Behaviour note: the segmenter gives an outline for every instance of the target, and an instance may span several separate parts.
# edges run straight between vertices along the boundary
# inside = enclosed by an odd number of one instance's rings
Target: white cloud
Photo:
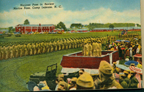
[[[52,9],[37,9],[23,10],[25,9],[19,10],[11,10],[8,12],[6,12],[0,13],[0,27],[4,27],[15,26],[18,24],[22,24],[26,18],[27,19],[29,20],[31,24],[40,24],[38,23],[45,24],[56,24],[60,22],[60,21],[64,22],[67,27],[69,27],[71,23],[80,23],[84,24],[95,23],[115,23],[126,22],[126,23],[130,22],[135,23],[139,23],[140,25],[140,11],[138,10],[132,10],[120,12],[118,11],[113,11],[110,9],[101,8],[97,9],[87,10],[83,9],[82,11],[67,11],[62,8],[58,8],[56,9],[52,8]]]

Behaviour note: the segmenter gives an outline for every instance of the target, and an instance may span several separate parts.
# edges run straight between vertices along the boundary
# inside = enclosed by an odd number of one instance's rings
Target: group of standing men
[[[101,41],[93,38],[93,42],[92,42],[89,40],[84,42],[83,53],[84,56],[101,56],[102,48],[102,46]]]

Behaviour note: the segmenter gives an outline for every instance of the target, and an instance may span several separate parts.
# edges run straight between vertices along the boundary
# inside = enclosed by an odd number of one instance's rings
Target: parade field
[[[3,42],[16,42],[31,41],[41,41],[48,40],[56,38],[67,38],[74,37],[72,38],[81,37],[87,37],[96,36],[101,37],[109,35],[110,36],[115,36],[113,35],[117,36],[120,32],[121,34],[121,31],[115,31],[113,32],[95,32],[81,33],[70,33],[56,34],[32,34],[28,35],[28,34],[21,35],[21,37],[15,37],[15,35],[13,35],[10,37],[6,37],[2,39],[0,39],[2,43]],[[139,33],[137,34],[141,35],[141,32],[139,31],[140,32],[136,31],[129,31],[128,34]]]
[[[36,72],[44,72],[46,71],[46,67],[49,65],[56,63],[58,64],[58,69],[57,74],[59,74],[61,69],[60,63],[63,55],[70,53],[71,53],[82,50],[81,48],[76,48],[78,49],[72,49],[57,51],[55,52],[42,54],[38,55],[30,56],[26,56],[18,58],[8,59],[10,60],[4,60],[0,61],[0,74],[2,77],[1,81],[0,82],[1,91],[4,92],[22,91],[28,91],[28,89],[26,87],[26,82],[28,82],[30,75]]]
[[[82,50],[81,46],[80,48],[71,49],[56,51],[45,53],[37,55],[26,56],[15,58],[4,60],[0,60],[0,73],[1,79],[0,84],[1,90],[2,92],[6,92],[11,91],[9,92],[16,91],[28,91],[26,84],[28,82],[30,75],[36,72],[44,72],[46,71],[46,67],[49,65],[56,63],[58,64],[58,68],[57,73],[58,75],[60,72],[62,67],[60,65],[61,60],[63,55],[70,53],[71,53]],[[109,35],[110,36],[115,35],[118,40],[118,34],[122,32],[92,32],[90,33],[73,33],[55,34],[37,34],[27,35],[23,35],[20,37],[16,37],[13,35],[10,37],[6,37],[2,39],[1,40],[1,41],[10,43],[11,42],[15,42],[32,41],[39,41],[48,40],[56,38],[66,38],[75,37],[73,38],[80,37],[85,37],[96,36],[100,37]],[[141,32],[128,32],[128,34],[131,33],[138,33],[140,36],[141,34]],[[120,62],[123,63],[125,62]]]

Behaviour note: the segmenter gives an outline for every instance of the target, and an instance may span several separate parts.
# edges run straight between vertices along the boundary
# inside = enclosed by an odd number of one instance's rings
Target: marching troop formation
[[[137,36],[140,36],[137,34],[133,34],[135,33],[131,34],[133,33],[129,34],[124,34],[126,35],[118,34],[119,39],[120,38],[129,38]]]
[[[30,55],[34,55],[44,53],[56,51],[61,50],[67,49],[76,48],[82,47],[85,48],[84,44],[85,42],[85,44],[90,43],[94,46],[96,45],[95,43],[97,40],[99,44],[100,43],[105,44],[106,43],[106,39],[108,38],[110,39],[111,37],[111,40],[115,40],[115,36],[110,36],[106,37],[102,37],[100,38],[92,37],[76,38],[68,38],[61,40],[46,41],[38,42],[29,43],[25,44],[21,44],[6,46],[0,46],[0,60],[12,58],[16,57],[20,57]],[[93,56],[98,56],[100,55],[100,53],[97,55],[95,49],[93,49]],[[85,52],[83,52],[86,57],[88,55],[85,49]],[[99,49],[98,47],[97,49]]]

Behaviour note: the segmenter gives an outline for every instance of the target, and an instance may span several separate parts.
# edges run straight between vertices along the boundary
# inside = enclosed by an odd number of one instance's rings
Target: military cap
[[[107,61],[103,60],[100,62],[99,71],[105,74],[112,74],[112,67]]]
[[[93,79],[91,75],[89,73],[85,72],[77,79],[76,84],[82,87],[87,88],[92,88],[94,85]]]

